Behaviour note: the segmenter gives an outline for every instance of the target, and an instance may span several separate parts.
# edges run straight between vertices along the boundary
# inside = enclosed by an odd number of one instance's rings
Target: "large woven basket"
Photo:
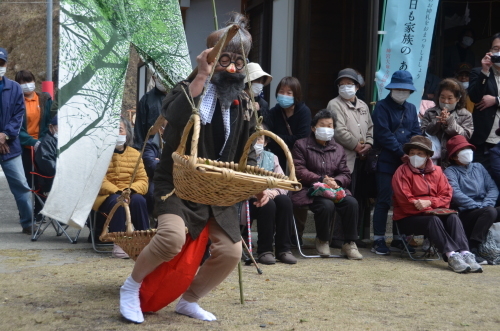
[[[174,162],[173,176],[175,189],[175,193],[179,198],[206,205],[227,206],[233,205],[267,189],[277,188],[292,191],[299,191],[302,186],[295,177],[295,170],[290,152],[283,140],[273,133],[265,130],[259,130],[250,136],[246,144],[241,158],[238,164],[231,162],[220,162],[197,157],[200,126],[200,120],[199,115],[195,113],[190,118],[185,128],[178,148],[172,155]],[[289,177],[254,166],[247,166],[247,160],[253,141],[261,135],[265,135],[275,140],[284,151],[287,159],[290,173]],[[186,143],[192,127],[193,133],[191,143],[191,155],[185,155]]]
[[[112,241],[123,249],[129,256],[129,257],[135,261],[144,247],[148,245],[152,238],[156,233],[156,229],[140,230],[135,231],[133,228],[130,215],[130,211],[128,201],[130,201],[130,190],[125,190],[123,195],[119,197],[117,202],[109,214],[104,225],[103,230],[99,238],[102,241]],[[125,209],[126,219],[126,232],[118,232],[108,233],[108,226],[115,212],[119,207],[123,207]]]

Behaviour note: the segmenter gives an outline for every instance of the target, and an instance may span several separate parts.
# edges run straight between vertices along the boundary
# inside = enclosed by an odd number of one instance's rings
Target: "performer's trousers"
[[[222,282],[234,269],[241,258],[242,250],[241,242],[234,243],[226,233],[217,223],[214,219],[210,219],[207,225],[209,228],[209,237],[211,241],[210,251],[211,255],[200,268],[189,288],[183,295],[183,299],[189,302],[195,302],[206,295],[214,288]],[[158,217],[158,226],[156,235],[154,236],[149,245],[145,247],[141,254],[151,258],[152,261],[160,259],[164,261],[168,261],[174,258],[181,250],[186,238],[184,220],[179,216],[172,214],[163,214]]]

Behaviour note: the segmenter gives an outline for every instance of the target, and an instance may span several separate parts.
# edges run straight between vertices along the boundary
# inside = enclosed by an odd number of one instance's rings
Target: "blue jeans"
[[[393,193],[392,186],[392,180],[393,174],[378,172],[376,174],[377,198],[374,210],[373,219],[373,227],[375,236],[385,236],[386,230],[388,212],[391,206],[392,202],[392,197]]]
[[[26,179],[22,162],[21,155],[5,161],[0,160],[0,164],[6,177],[10,189],[16,201],[20,216],[20,223],[23,228],[30,227],[32,223],[32,212],[33,212],[30,188],[28,186]]]

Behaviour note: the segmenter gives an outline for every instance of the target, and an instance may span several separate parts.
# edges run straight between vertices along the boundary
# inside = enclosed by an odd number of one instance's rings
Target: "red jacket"
[[[452,196],[452,189],[448,181],[441,168],[433,164],[429,158],[422,174],[419,169],[413,167],[408,160],[397,169],[392,179],[393,197],[393,220],[397,221],[406,217],[421,214],[425,211],[440,208],[449,208]],[[431,201],[431,206],[423,210],[419,211],[414,205],[414,201],[419,199]]]

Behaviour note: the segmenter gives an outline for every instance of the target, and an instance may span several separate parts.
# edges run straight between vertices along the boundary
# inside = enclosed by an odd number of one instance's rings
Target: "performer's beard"
[[[230,73],[225,71],[214,73],[210,82],[215,85],[217,93],[218,98],[220,102],[225,108],[229,108],[232,102],[238,98],[238,96],[245,87],[244,80],[246,75],[239,73]]]

